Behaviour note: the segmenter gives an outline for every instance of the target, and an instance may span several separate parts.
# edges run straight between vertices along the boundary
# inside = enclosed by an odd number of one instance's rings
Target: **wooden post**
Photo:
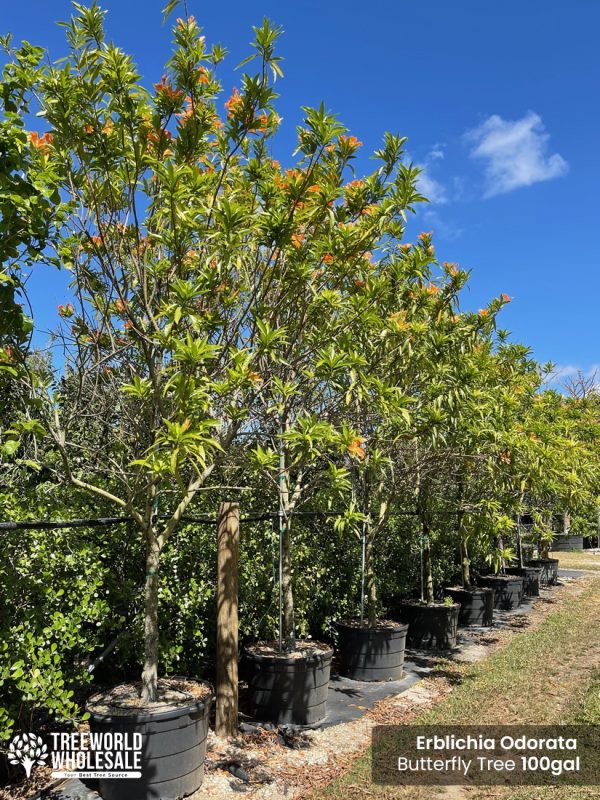
[[[221,737],[231,737],[238,733],[238,572],[239,550],[239,507],[237,503],[224,502],[219,505],[218,515],[217,596],[217,660],[216,683],[216,734]]]

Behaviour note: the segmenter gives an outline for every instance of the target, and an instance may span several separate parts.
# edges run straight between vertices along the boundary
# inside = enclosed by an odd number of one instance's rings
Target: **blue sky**
[[[251,30],[265,15],[285,28],[280,44],[285,76],[279,83],[278,111],[284,119],[275,154],[284,163],[291,157],[302,106],[325,102],[365,145],[356,170],[369,170],[368,153],[378,146],[385,129],[407,135],[410,157],[425,168],[422,189],[434,201],[419,215],[414,232],[433,229],[439,257],[474,271],[464,306],[477,308],[502,291],[515,298],[502,314],[502,325],[512,331],[513,338],[530,345],[539,361],[553,360],[565,374],[600,364],[599,300],[599,213],[600,160],[597,154],[598,103],[600,4],[594,0],[577,0],[567,8],[556,0],[506,0],[502,3],[483,3],[479,0],[448,0],[346,2],[251,0],[210,3],[188,0],[189,8],[204,29],[208,42],[220,42],[231,51],[221,75],[226,89],[240,82],[234,68],[248,52]],[[160,17],[164,0],[105,0],[109,37],[134,55],[147,84],[160,80],[172,36]],[[63,31],[53,23],[71,14],[67,0],[29,0],[21,3],[1,3],[0,30],[48,47],[53,58],[65,54]],[[49,326],[59,303],[66,299],[66,278],[46,268],[38,272],[31,285],[37,322]]]

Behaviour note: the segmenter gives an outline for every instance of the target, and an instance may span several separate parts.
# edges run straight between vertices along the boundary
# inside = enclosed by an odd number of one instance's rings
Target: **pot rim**
[[[143,724],[174,719],[187,714],[191,711],[199,711],[204,710],[207,715],[215,698],[213,686],[205,680],[185,678],[210,689],[210,695],[204,699],[198,700],[193,700],[188,703],[174,707],[170,710],[154,713],[132,709],[131,713],[126,710],[119,714],[96,711],[89,708],[89,704],[94,698],[103,696],[104,691],[96,692],[86,701],[85,708],[91,719],[96,719],[103,722],[112,722],[116,723],[126,721],[130,723]]]
[[[244,656],[254,661],[274,663],[292,664],[297,663],[315,663],[322,662],[333,657],[334,652],[333,647],[327,645],[327,649],[308,655],[297,657],[291,657],[284,652],[267,654],[250,652],[246,646],[243,649]]]
[[[431,609],[435,610],[460,608],[460,603],[447,604],[442,602],[436,602],[433,604],[428,604],[424,601],[407,599],[400,601],[400,606],[408,606],[412,608]]]
[[[345,621],[335,621],[334,625],[338,628],[342,628],[353,631],[358,631],[368,633],[374,632],[379,633],[386,633],[384,632],[396,633],[404,630],[408,630],[408,624],[393,620],[391,624],[380,625],[376,624],[375,626],[363,625],[355,625],[349,624]]]

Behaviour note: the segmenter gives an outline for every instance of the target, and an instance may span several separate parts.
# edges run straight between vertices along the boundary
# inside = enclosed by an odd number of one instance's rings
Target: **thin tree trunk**
[[[292,569],[291,536],[291,520],[288,516],[283,524],[281,553],[282,589],[282,605],[283,609],[282,618],[282,636],[286,649],[292,650],[295,646],[294,615],[293,582]]]
[[[433,581],[432,566],[431,545],[429,527],[424,517],[422,520],[423,542],[423,557],[426,588],[426,600],[428,605],[432,605],[434,602],[434,594]]]
[[[142,675],[142,700],[149,703],[157,701],[158,697],[159,632],[158,625],[159,564],[160,558],[160,548],[154,531],[150,529],[147,533],[146,575],[145,594],[144,655],[144,665]]]
[[[469,557],[467,541],[463,539],[461,543],[462,557],[461,565],[462,569],[462,577],[463,587],[468,589],[471,585],[470,580],[470,557]]]
[[[376,623],[377,599],[377,591],[374,566],[374,539],[372,531],[368,530],[366,534],[365,551],[365,569],[367,604],[367,618],[369,627],[374,627]]]
[[[463,588],[470,588],[470,558],[468,548],[468,541],[464,531],[464,515],[462,511],[458,511],[457,525],[459,538],[461,558],[461,567]]]

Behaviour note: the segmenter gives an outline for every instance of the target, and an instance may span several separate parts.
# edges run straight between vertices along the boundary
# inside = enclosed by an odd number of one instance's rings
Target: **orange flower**
[[[225,102],[224,107],[228,112],[228,116],[233,116],[236,112],[243,101],[241,96],[237,88],[234,88],[233,92],[230,98]]]
[[[197,74],[198,78],[198,82],[202,84],[209,84],[209,71],[204,67],[200,67]]]
[[[58,311],[59,315],[63,318],[68,318],[74,315],[74,308],[70,302],[65,305],[58,305]]]
[[[321,187],[317,184],[312,184],[314,185],[309,186],[307,190],[309,192],[313,193],[317,193],[321,191]]]
[[[92,134],[94,131],[94,126],[90,124],[84,126],[84,132],[87,134]]]
[[[406,253],[411,249],[412,245],[411,243],[405,243],[400,245],[400,249],[404,252]]]
[[[354,437],[351,441],[347,448],[349,453],[354,457],[358,458],[360,460],[364,460],[366,453],[364,446],[365,439],[359,437]]]
[[[298,233],[294,233],[291,238],[291,241],[292,245],[295,249],[299,249],[302,245],[303,241],[303,237],[302,235]]]
[[[443,262],[443,266],[444,268],[450,275],[455,276],[459,273],[458,272],[457,264],[450,262]]]
[[[487,317],[489,314],[489,309],[483,308],[485,309],[479,309],[478,314],[481,317]]]
[[[126,305],[123,300],[119,298],[120,299],[117,299],[115,303],[115,307],[118,313],[121,314],[125,312],[126,310]]]
[[[352,149],[356,149],[364,144],[358,140],[356,136],[348,136],[342,135],[338,138],[342,144],[345,144]]]
[[[358,288],[363,288],[367,285],[365,280],[357,279],[353,279],[353,284]]]
[[[334,261],[334,257],[332,254],[328,253],[324,255],[322,259],[323,263],[328,264],[332,263]]]
[[[133,328],[133,324],[131,320],[127,320],[124,324],[124,328],[127,330],[129,330]]]
[[[111,119],[107,119],[104,124],[102,129],[102,133],[106,135],[110,135],[113,132],[114,128],[113,124]]]
[[[248,378],[252,383],[257,384],[264,382],[262,377],[259,373],[254,371],[250,371],[248,374]]]
[[[91,237],[91,239],[92,243],[97,247],[101,247],[102,245],[102,238],[99,236],[95,235]]]
[[[184,94],[182,90],[174,88],[171,82],[167,82],[167,76],[163,75],[160,83],[155,84],[154,87],[157,93],[161,94],[171,101],[173,102],[179,100]]]
[[[512,299],[514,299],[510,296],[504,293],[502,293],[501,296],[502,301],[506,303],[511,302]]]
[[[433,231],[428,231],[430,232],[422,232],[418,234],[418,238],[423,242],[424,242],[430,239],[433,233]]]
[[[369,205],[362,209],[360,213],[362,214],[360,215],[366,215],[370,216],[378,210],[378,206],[376,205]]]
[[[53,140],[53,135],[50,133],[46,133],[40,137],[38,133],[32,131],[29,135],[29,140],[32,145],[36,148],[40,150],[45,152]]]

